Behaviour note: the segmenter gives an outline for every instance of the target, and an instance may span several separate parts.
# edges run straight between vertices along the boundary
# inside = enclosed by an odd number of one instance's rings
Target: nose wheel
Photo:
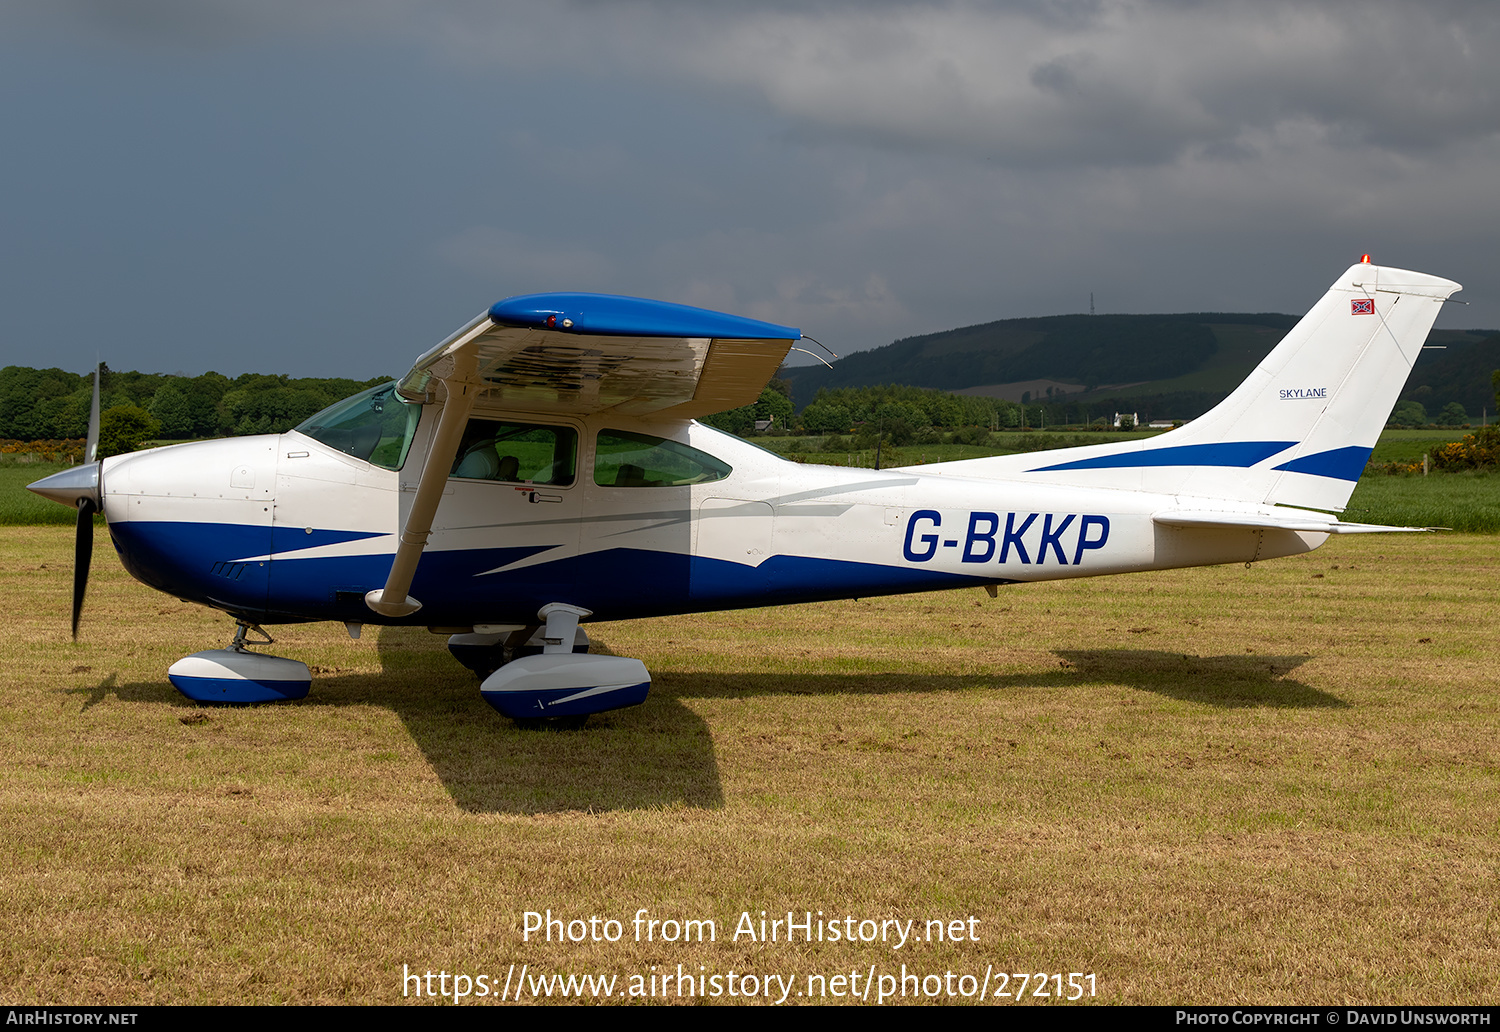
[[[311,677],[309,668],[303,662],[248,651],[247,645],[270,645],[275,641],[258,625],[239,620],[234,637],[226,648],[199,652],[180,660],[168,669],[169,680],[185,697],[201,703],[259,703],[303,699],[310,691]],[[249,640],[252,632],[259,636],[258,640]]]

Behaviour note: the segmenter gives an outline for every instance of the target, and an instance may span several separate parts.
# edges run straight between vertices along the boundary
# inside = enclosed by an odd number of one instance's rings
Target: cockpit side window
[[[576,474],[577,432],[572,427],[514,423],[474,418],[466,426],[449,477],[565,487],[573,484]]]
[[[387,383],[351,397],[317,413],[294,429],[337,450],[390,470],[399,470],[403,466],[420,418],[422,405],[404,400],[396,391],[394,383]]]
[[[610,487],[651,487],[684,486],[716,481],[728,477],[733,470],[729,465],[709,454],[681,443],[648,435],[618,430],[603,430],[598,433],[595,461],[594,481],[596,485]]]

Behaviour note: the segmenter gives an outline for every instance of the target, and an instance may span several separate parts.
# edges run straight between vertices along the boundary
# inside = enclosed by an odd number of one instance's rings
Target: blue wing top
[[[426,397],[432,379],[445,379],[456,368],[450,360],[461,351],[473,353],[483,387],[475,411],[587,414],[608,411],[635,417],[689,419],[753,403],[801,333],[798,329],[677,304],[621,296],[580,293],[547,293],[512,297],[498,302],[478,318],[420,357],[399,386],[404,397]]]
[[[574,333],[639,337],[770,339],[796,340],[802,336],[799,329],[678,304],[616,295],[580,293],[545,293],[516,296],[500,301],[488,309],[491,320],[502,325],[565,330]]]

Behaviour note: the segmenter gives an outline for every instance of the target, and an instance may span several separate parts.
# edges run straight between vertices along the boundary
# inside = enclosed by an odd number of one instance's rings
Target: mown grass
[[[1358,484],[1342,517],[1350,521],[1401,526],[1442,527],[1461,532],[1494,534],[1500,532],[1500,474],[1488,471],[1466,471],[1422,475],[1364,476]]]
[[[1447,443],[1461,440],[1468,431],[1458,428],[1435,430],[1418,429],[1408,430],[1387,429],[1383,431],[1370,459],[1373,463],[1402,462],[1419,462],[1424,454],[1429,453]]]
[[[67,468],[65,464],[39,463],[0,463],[0,526],[74,525],[77,515],[74,510],[25,490],[26,485]]]
[[[491,712],[435,635],[374,629],[352,643],[338,626],[280,627],[275,652],[312,663],[317,680],[304,703],[201,710],[174,693],[163,674],[170,661],[228,638],[228,619],[140,587],[101,549],[78,645],[67,636],[70,534],[58,528],[0,530],[0,584],[11,613],[0,627],[0,916],[0,993],[9,1003],[402,1003],[402,966],[500,977],[514,961],[535,973],[774,972],[797,976],[860,972],[1093,971],[1102,1001],[1130,1003],[1474,1003],[1490,1000],[1500,962],[1500,727],[1494,609],[1500,562],[1492,537],[1342,538],[1307,556],[1261,564],[1005,588],[994,601],[978,590],[604,625],[594,630],[602,647],[644,659],[656,680],[645,706],[593,718],[582,732],[523,732]],[[739,914],[792,910],[877,918],[977,918],[978,943],[732,943]],[[720,940],[707,944],[522,942],[524,912],[628,920],[642,906],[657,918],[715,918]]]

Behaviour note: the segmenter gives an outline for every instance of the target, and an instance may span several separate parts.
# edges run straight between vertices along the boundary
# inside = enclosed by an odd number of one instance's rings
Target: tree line
[[[702,419],[709,425],[741,435],[754,431],[758,424],[771,424],[767,429],[820,435],[870,432],[894,444],[909,444],[940,429],[957,430],[972,428],[983,430],[1047,426],[1065,422],[1068,415],[1078,415],[1062,404],[1022,404],[989,397],[959,395],[938,389],[893,384],[864,387],[823,388],[800,413],[796,412],[788,380],[772,379],[756,403]],[[1079,422],[1089,422],[1086,411]]]
[[[390,378],[380,377],[363,381],[341,378],[293,378],[283,375],[249,373],[233,378],[212,371],[196,377],[114,371],[102,365],[100,383],[102,412],[114,414],[106,422],[139,424],[146,438],[173,440],[279,432],[291,429],[318,411],[346,397]],[[28,441],[82,438],[87,434],[93,377],[60,370],[10,366],[0,369],[0,438]]]
[[[232,378],[212,371],[196,377],[115,371],[101,365],[101,402],[105,454],[129,449],[143,440],[176,440],[282,432],[295,427],[317,411],[388,379],[294,378],[284,374],[245,374]],[[760,429],[818,434],[877,433],[895,445],[928,438],[937,430],[993,430],[1101,423],[1089,406],[1058,401],[1014,402],[988,397],[959,395],[938,389],[893,384],[864,387],[823,388],[799,414],[796,410],[787,379],[772,379],[756,403],[704,418],[708,424],[742,436]],[[0,438],[21,442],[74,440],[86,436],[91,399],[92,377],[60,370],[10,366],[0,370]],[[1430,420],[1417,402],[1402,402],[1392,415],[1392,423],[1424,424]],[[1436,421],[1443,425],[1462,425],[1467,414],[1457,405],[1449,405]],[[1494,385],[1500,406],[1500,371],[1496,371]]]
[[[249,373],[233,378],[212,371],[198,376],[113,371],[101,365],[102,455],[127,451],[147,440],[179,440],[285,432],[321,409],[387,379],[293,378],[287,375]],[[894,444],[909,443],[939,428],[1007,429],[1089,421],[1087,409],[1074,412],[1064,404],[1020,404],[995,398],[957,395],[942,390],[901,385],[825,389],[800,413],[796,412],[788,381],[774,378],[755,403],[704,418],[704,422],[735,434],[753,434],[758,428],[817,434],[878,432]],[[92,376],[60,370],[10,366],[0,370],[0,439],[21,442],[73,442],[87,434],[92,388]]]

